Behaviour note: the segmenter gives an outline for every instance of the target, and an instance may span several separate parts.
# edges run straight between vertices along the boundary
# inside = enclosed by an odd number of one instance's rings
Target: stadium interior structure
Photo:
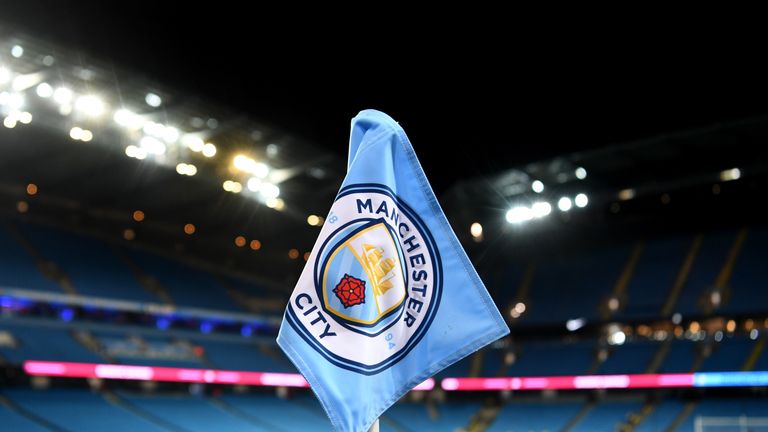
[[[134,73],[122,72],[35,38],[4,30],[0,37],[0,286],[0,429],[11,431],[291,431],[330,430],[330,424],[305,383],[274,343],[284,306],[343,177],[345,160],[286,132],[158,85]],[[460,179],[439,198],[449,219],[510,326],[512,334],[452,366],[404,397],[380,419],[383,431],[691,431],[768,430],[768,288],[768,233],[759,198],[766,185],[768,118],[753,118],[549,159],[478,179]]]

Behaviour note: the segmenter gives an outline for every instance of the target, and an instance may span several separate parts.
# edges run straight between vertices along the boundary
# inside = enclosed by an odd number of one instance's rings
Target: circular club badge
[[[437,310],[441,294],[442,279],[440,258],[431,235],[418,215],[386,187],[379,185],[356,185],[343,188],[333,205],[305,268],[291,297],[286,314],[289,323],[311,346],[332,363],[340,367],[364,374],[375,374],[399,361],[415,346],[427,330]]]

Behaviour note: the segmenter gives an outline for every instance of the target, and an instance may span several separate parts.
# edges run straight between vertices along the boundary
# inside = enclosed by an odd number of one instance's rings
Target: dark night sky
[[[657,28],[639,27],[617,35],[618,29],[572,28],[547,20],[549,27],[512,30],[519,22],[484,23],[477,29],[450,24],[437,31],[424,31],[418,19],[404,19],[387,25],[369,20],[367,15],[355,25],[323,22],[303,23],[291,15],[274,15],[247,10],[236,4],[206,3],[215,10],[179,6],[174,10],[161,10],[149,3],[30,1],[0,1],[0,19],[39,37],[57,41],[124,68],[136,70],[172,88],[194,93],[280,125],[345,157],[349,120],[360,109],[372,107],[389,113],[405,127],[435,188],[441,191],[457,177],[486,173],[564,153],[767,112],[765,80],[754,67],[760,56],[736,43],[691,32],[679,39],[657,38]],[[331,37],[329,26],[339,32]]]

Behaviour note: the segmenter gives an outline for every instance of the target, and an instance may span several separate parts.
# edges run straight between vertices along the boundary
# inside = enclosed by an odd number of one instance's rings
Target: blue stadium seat
[[[0,330],[8,330],[20,342],[20,346],[16,348],[0,347],[0,354],[10,362],[18,364],[26,360],[41,360],[101,363],[105,360],[95,353],[90,351],[73,338],[67,329],[32,325],[23,325],[0,319]]]
[[[33,257],[27,253],[17,241],[10,234],[4,225],[0,224],[0,287],[15,288],[50,292],[62,294],[63,292],[62,287],[54,281],[45,277],[38,269]]]
[[[604,430],[619,430],[618,426],[627,420],[628,414],[641,408],[642,404],[640,401],[606,401],[598,403],[570,430],[574,432],[590,432]]]
[[[702,244],[693,266],[675,307],[674,310],[681,313],[684,317],[690,315],[698,315],[702,313],[699,303],[700,297],[713,287],[717,277],[725,262],[730,248],[735,238],[736,233],[732,231],[708,234],[704,236]]]
[[[235,414],[222,407],[212,403],[208,400],[203,398],[179,395],[179,396],[160,395],[154,396],[127,394],[121,394],[121,397],[138,410],[154,418],[158,418],[180,429],[190,432],[208,432],[212,431],[227,432],[251,431],[258,432],[275,430],[248,418]]]
[[[13,389],[2,392],[19,405],[65,430],[83,432],[102,432],[106,430],[113,432],[163,432],[167,430],[129,411],[111,404],[99,395],[83,390],[37,390]],[[17,429],[22,432],[28,429]],[[7,429],[11,431],[16,429]]]
[[[22,415],[10,410],[10,409],[2,404],[0,404],[0,425],[2,425],[3,430],[11,431],[38,432],[47,432],[49,429]]]
[[[620,274],[629,255],[629,247],[618,247],[596,251],[588,254],[573,255],[545,261],[540,263],[533,278],[530,295],[530,304],[520,319],[526,323],[547,323],[560,322],[564,324],[566,320],[581,317],[591,320],[598,318],[600,302],[608,297]]]
[[[682,402],[675,400],[664,400],[656,406],[654,410],[642,421],[635,430],[635,432],[656,432],[666,430],[667,427],[672,424],[677,415],[683,410],[684,406]]]
[[[734,268],[730,284],[730,300],[724,304],[721,311],[727,313],[742,313],[765,312],[765,308],[768,303],[768,266],[764,265],[768,253],[768,229],[760,228],[749,231],[743,248]]]
[[[515,363],[511,365],[508,371],[509,376],[537,376],[560,375],[576,375],[586,373],[593,361],[595,345],[593,342],[578,342],[569,344],[555,343],[530,343],[523,345],[523,349]]]
[[[160,256],[152,255],[136,250],[126,250],[127,255],[146,273],[156,278],[165,288],[178,306],[183,306],[218,310],[243,311],[210,274],[196,269],[189,266]]]
[[[32,244],[48,259],[56,263],[63,272],[68,275],[78,293],[85,296],[102,297],[143,302],[159,302],[159,300],[139,284],[129,268],[116,257],[109,245],[97,239],[88,236],[71,233],[39,225],[21,224],[20,228]]]
[[[658,348],[658,343],[647,341],[634,341],[625,343],[624,345],[612,347],[609,355],[606,361],[601,364],[597,373],[602,374],[637,374],[645,372]]]
[[[560,431],[571,420],[582,407],[584,402],[522,402],[518,401],[505,404],[492,424],[486,431],[491,432],[534,431]],[[599,430],[611,430],[605,428]]]
[[[626,289],[625,305],[617,315],[619,319],[657,318],[674,284],[675,279],[681,267],[691,243],[691,238],[672,237],[672,238],[649,241],[640,257],[632,277]]]

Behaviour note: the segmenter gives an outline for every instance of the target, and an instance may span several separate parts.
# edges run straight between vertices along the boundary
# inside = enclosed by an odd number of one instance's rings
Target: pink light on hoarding
[[[548,390],[626,388],[692,387],[694,383],[693,374],[630,374],[628,375],[599,375],[577,376],[524,377],[490,378],[444,378],[441,384],[443,390],[450,391],[510,390]]]
[[[253,372],[179,368],[122,365],[36,361],[26,361],[23,366],[25,371],[29,375],[68,377],[79,378],[94,378],[128,380],[147,380],[171,382],[189,382],[250,385],[254,386],[309,387],[307,381],[299,374]],[[435,385],[435,381],[431,378],[416,386],[413,390],[431,390]]]

